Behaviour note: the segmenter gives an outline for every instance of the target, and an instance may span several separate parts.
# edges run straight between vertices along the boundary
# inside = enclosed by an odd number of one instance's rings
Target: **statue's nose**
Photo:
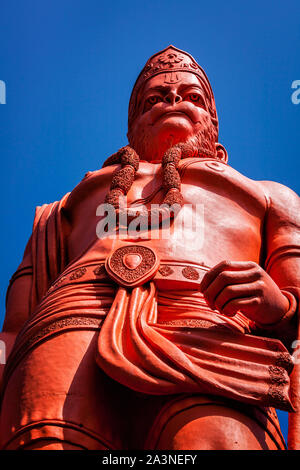
[[[181,101],[182,99],[175,91],[171,91],[165,96],[164,101],[172,105]]]

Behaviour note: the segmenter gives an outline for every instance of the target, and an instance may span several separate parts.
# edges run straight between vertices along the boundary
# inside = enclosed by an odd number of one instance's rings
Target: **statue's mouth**
[[[168,111],[162,113],[152,122],[152,126],[154,125],[159,121],[166,117],[169,117],[176,116],[188,118],[191,122],[193,122],[191,118],[188,115],[188,114],[182,111]]]

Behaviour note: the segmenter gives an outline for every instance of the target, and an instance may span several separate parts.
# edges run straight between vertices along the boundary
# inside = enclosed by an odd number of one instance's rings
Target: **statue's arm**
[[[11,332],[17,334],[30,315],[30,303],[32,283],[32,270],[31,247],[31,237],[24,252],[23,259],[15,274],[12,277],[9,284],[6,300],[6,313],[3,326],[3,332]]]
[[[279,323],[270,328],[279,339],[285,339],[285,343],[290,343],[296,335],[297,319],[297,311],[299,310],[300,294],[300,199],[298,195],[289,188],[278,183],[266,181],[260,183],[263,185],[268,202],[268,208],[265,220],[265,254],[264,269],[276,283],[284,294],[288,296],[290,309]]]
[[[240,311],[254,322],[255,331],[266,336],[272,336],[282,340],[289,347],[296,338],[297,326],[297,313],[299,309],[300,289],[300,208],[299,197],[290,189],[277,183],[269,182],[258,182],[264,192],[267,202],[262,234],[262,259],[260,264],[253,261],[244,261],[224,260],[207,272],[201,281],[200,288],[209,306],[225,315],[231,316]]]
[[[6,313],[3,326],[3,330],[0,334],[1,357],[0,366],[0,383],[5,364],[15,341],[16,336],[23,325],[30,315],[30,305],[32,282],[31,242],[31,238],[27,245],[22,262],[14,275],[13,275],[8,288],[6,300]]]

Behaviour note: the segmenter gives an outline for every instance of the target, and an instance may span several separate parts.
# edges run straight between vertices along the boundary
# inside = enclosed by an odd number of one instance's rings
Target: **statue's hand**
[[[206,273],[199,287],[211,309],[217,310],[221,313],[231,317],[239,311],[252,320],[257,322],[261,325],[266,325],[275,323],[281,319],[289,309],[289,301],[266,271],[254,262],[233,262],[223,261]]]

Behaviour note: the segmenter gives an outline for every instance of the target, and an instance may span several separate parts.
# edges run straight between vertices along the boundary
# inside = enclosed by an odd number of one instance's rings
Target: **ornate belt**
[[[154,250],[147,246],[137,244],[135,245],[127,245],[120,247],[115,250],[104,260],[100,262],[87,265],[78,266],[63,273],[50,288],[48,292],[67,284],[87,282],[94,282],[98,280],[112,279],[116,284],[128,288],[134,288],[147,282],[153,280],[159,289],[168,290],[197,290],[204,275],[210,268],[199,263],[184,262],[169,260],[160,260]]]

